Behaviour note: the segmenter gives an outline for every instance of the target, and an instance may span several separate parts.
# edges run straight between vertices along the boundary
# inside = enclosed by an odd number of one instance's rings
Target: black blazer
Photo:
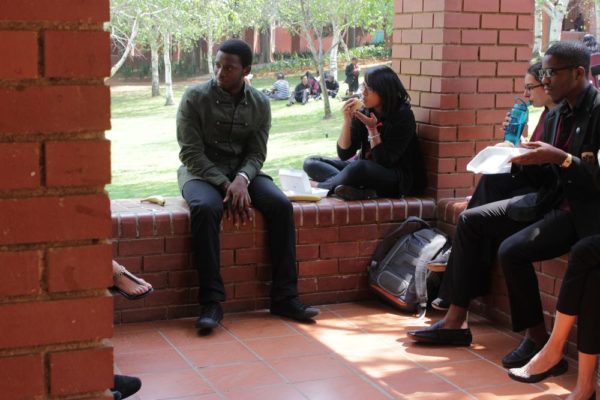
[[[426,185],[426,179],[425,164],[416,133],[416,121],[409,103],[401,103],[395,111],[386,116],[381,117],[379,130],[382,143],[371,150],[371,160],[387,168],[394,170],[399,180],[398,190],[400,195],[419,195],[424,192]],[[356,118],[353,118],[351,128],[351,146],[347,149],[343,149],[337,146],[338,157],[343,160],[347,160],[355,155],[360,149],[360,158],[363,159],[370,148],[367,129],[363,123]],[[367,115],[373,110],[361,108],[360,112]]]
[[[568,200],[578,236],[583,237],[600,233],[600,189],[595,183],[594,175],[600,173],[597,157],[600,144],[600,92],[590,84],[574,110],[576,129],[569,147],[569,152],[573,157],[573,162],[569,168],[561,168],[557,165],[553,164],[534,166],[515,167],[526,174],[532,186],[538,189],[536,193],[532,193],[513,199],[508,209],[508,215],[515,220],[528,221],[539,218],[554,208],[558,207],[564,199]],[[560,113],[568,106],[564,100],[563,103],[549,112],[546,118],[544,128],[543,141],[549,143],[555,143]]]

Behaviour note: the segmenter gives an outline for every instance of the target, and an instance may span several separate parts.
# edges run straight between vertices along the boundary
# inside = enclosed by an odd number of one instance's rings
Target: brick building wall
[[[111,247],[107,240],[111,233],[110,204],[103,186],[110,181],[110,146],[103,133],[110,127],[110,93],[103,80],[110,70],[109,35],[103,29],[103,23],[109,19],[109,0],[2,0],[0,4],[0,192],[0,397],[4,399],[57,399],[72,396],[83,399],[111,399],[107,390],[112,384],[112,348],[102,340],[112,336],[113,303],[105,288],[111,284]]]
[[[522,95],[523,79],[530,58],[533,39],[533,0],[396,0],[392,54],[394,70],[398,72],[411,97],[429,173],[429,194],[437,198],[459,197],[470,194],[475,183],[473,174],[466,172],[466,165],[479,150],[501,139],[503,134],[501,124],[516,95]]]

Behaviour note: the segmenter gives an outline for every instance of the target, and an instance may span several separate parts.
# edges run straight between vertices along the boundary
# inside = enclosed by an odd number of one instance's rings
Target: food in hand
[[[352,105],[351,111],[357,111],[362,108],[364,108],[364,103],[360,100],[356,100]]]

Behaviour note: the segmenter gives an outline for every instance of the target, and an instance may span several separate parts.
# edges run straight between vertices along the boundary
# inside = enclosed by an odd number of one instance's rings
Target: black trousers
[[[452,288],[451,303],[461,307],[468,307],[471,300],[487,292],[490,267],[480,264],[482,245],[487,239],[501,242],[498,252],[498,261],[503,269],[509,296],[513,331],[521,331],[543,322],[542,306],[533,262],[554,258],[567,252],[577,238],[570,212],[559,210],[553,210],[534,223],[514,221],[507,216],[508,199],[488,204],[467,210],[461,214],[457,228],[449,265],[452,271]]]
[[[399,191],[400,185],[398,174],[395,170],[388,168],[369,160],[364,160],[344,161],[337,159],[327,157],[315,156],[310,156],[304,160],[303,168],[310,178],[318,182],[318,187],[325,189],[332,190],[339,185],[347,185],[359,188],[363,188],[374,189],[380,197],[398,197],[403,194]]]
[[[183,196],[189,205],[191,216],[192,245],[196,253],[195,261],[199,278],[199,303],[220,302],[225,301],[225,291],[220,272],[220,248],[219,231],[224,209],[223,204],[223,194],[212,184],[198,180],[194,180],[186,183],[183,188]],[[297,279],[295,245],[295,228],[292,204],[267,176],[258,175],[250,184],[248,188],[253,206],[261,212],[266,220],[272,267],[272,277],[271,298],[274,302],[297,296]]]
[[[469,209],[502,200],[509,199],[515,196],[533,192],[533,188],[529,186],[529,182],[525,179],[523,175],[513,175],[506,173],[502,174],[498,174],[482,175],[466,208]],[[490,268],[494,262],[500,242],[491,239],[482,243],[479,254],[480,258],[480,265]],[[450,264],[448,264],[437,296],[448,301],[451,297],[452,283],[452,279],[446,277],[452,276]]]
[[[594,235],[578,241],[571,249],[568,267],[563,280],[558,300],[557,310],[567,315],[578,316],[578,350],[584,353],[593,354],[600,354],[600,314],[597,309],[600,304],[600,235]]]

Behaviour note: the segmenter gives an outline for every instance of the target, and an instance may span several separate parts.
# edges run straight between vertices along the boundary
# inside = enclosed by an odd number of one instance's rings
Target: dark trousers
[[[600,314],[597,309],[600,304],[600,235],[594,235],[578,241],[571,249],[568,267],[563,280],[558,300],[557,310],[567,315],[578,316],[578,350],[584,353],[595,354],[600,354]]]
[[[223,194],[212,184],[198,180],[194,180],[186,183],[183,188],[183,195],[189,206],[191,215],[192,245],[196,253],[196,263],[199,279],[199,303],[220,302],[225,301],[225,291],[220,272],[220,250],[219,231],[224,209],[223,204]],[[295,228],[292,204],[268,177],[259,175],[251,183],[248,188],[253,206],[261,212],[266,220],[272,267],[272,277],[271,298],[274,302],[297,296],[297,281],[295,243]]]
[[[369,160],[364,160],[344,161],[328,157],[312,156],[305,159],[303,168],[310,178],[318,182],[318,187],[332,191],[337,185],[345,185],[362,188],[374,189],[380,197],[398,197],[403,194],[399,192],[400,184],[398,175],[396,171]]]
[[[542,307],[533,262],[554,258],[567,252],[577,238],[570,213],[562,210],[553,210],[536,222],[517,222],[507,217],[509,199],[488,204],[467,210],[461,214],[456,232],[449,264],[452,271],[452,287],[451,304],[467,308],[471,300],[487,292],[490,268],[486,265],[482,266],[480,262],[482,245],[487,239],[501,243],[498,253],[498,260],[503,269],[509,296],[513,327],[513,331],[521,331],[543,322]]]
[[[529,182],[525,179],[523,175],[513,175],[506,173],[502,174],[498,174],[482,175],[466,208],[469,209],[494,202],[511,198],[515,196],[532,192],[535,190],[529,186]],[[479,254],[482,267],[490,268],[496,257],[497,250],[500,243],[491,239],[482,243]],[[449,264],[448,264],[437,296],[448,301],[451,297],[451,291],[452,279],[446,277],[453,276]]]

